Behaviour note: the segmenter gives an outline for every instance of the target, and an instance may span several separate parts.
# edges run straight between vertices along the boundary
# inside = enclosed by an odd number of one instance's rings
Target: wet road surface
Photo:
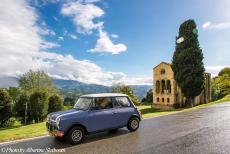
[[[221,104],[181,113],[143,120],[138,131],[131,133],[126,129],[120,129],[118,132],[112,133],[107,132],[96,134],[86,137],[85,143],[73,146],[63,141],[57,141],[50,137],[46,137],[12,144],[0,145],[0,150],[9,148],[14,149],[29,149],[27,148],[37,149],[60,150],[60,152],[64,151],[75,154],[78,153],[96,153],[100,154],[104,153],[108,154],[117,153],[139,153],[180,154],[203,154],[208,153],[213,154],[230,153],[230,102],[226,102]]]

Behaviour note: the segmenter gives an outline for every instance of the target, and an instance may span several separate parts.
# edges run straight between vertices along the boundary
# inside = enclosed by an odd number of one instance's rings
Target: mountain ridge
[[[63,95],[74,94],[72,93],[77,94],[94,93],[102,93],[111,92],[111,86],[107,86],[95,84],[89,84],[73,80],[54,79],[53,79],[54,83],[58,88]],[[134,94],[140,99],[141,99],[146,95],[147,91],[151,89],[153,87],[150,85],[130,85],[130,87],[132,87],[134,91]],[[13,87],[17,87],[18,85],[18,81],[19,79],[15,77],[0,77],[0,87],[4,88]]]

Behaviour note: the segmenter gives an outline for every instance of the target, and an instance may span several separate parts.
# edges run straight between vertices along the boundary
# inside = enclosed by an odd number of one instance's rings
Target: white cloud
[[[69,37],[75,40],[79,38],[77,36],[73,34],[69,34]]]
[[[88,3],[93,3],[101,1],[102,0],[79,0],[79,2]]]
[[[209,27],[211,23],[209,22],[207,22],[203,24],[202,27],[203,29],[204,27],[204,29]]]
[[[118,54],[127,50],[127,49],[126,45],[121,43],[117,44],[114,44],[107,33],[102,29],[104,29],[103,25],[103,21],[99,21],[96,23],[93,21],[96,19],[102,17],[105,13],[102,9],[95,5],[90,2],[97,2],[94,0],[89,1],[85,1],[69,2],[63,5],[61,12],[64,15],[72,17],[75,25],[76,25],[77,31],[80,33],[87,34],[91,34],[93,29],[96,29],[99,33],[99,37],[97,41],[96,47],[93,49],[88,50],[89,52],[96,53],[101,53]],[[112,33],[111,37],[114,38],[118,38],[118,35]]]
[[[104,11],[100,8],[93,4],[81,4],[81,3],[77,1],[75,2],[69,2],[63,5],[61,11],[62,14],[67,16],[72,17],[74,24],[76,25],[77,29],[78,32],[84,34],[91,34],[93,29],[98,29],[98,28],[103,26],[103,22],[94,22],[95,19],[103,16],[104,15]]]
[[[27,1],[23,0],[19,1],[11,0],[2,0],[0,7],[0,72],[1,70],[0,77],[9,76],[18,76],[26,72],[30,69],[37,70],[43,70],[47,72],[50,76],[62,79],[70,79],[88,83],[93,83],[106,85],[110,85],[122,82],[131,84],[146,83],[149,81],[144,78],[130,78],[123,73],[119,72],[109,72],[105,71],[100,67],[91,61],[85,60],[78,60],[70,55],[64,55],[55,53],[51,53],[46,51],[42,51],[43,48],[50,48],[58,45],[54,43],[48,42],[42,39],[38,32],[39,27],[36,23],[38,17],[34,8],[30,7]]]
[[[210,23],[212,22],[207,22],[205,23],[201,26],[205,29],[216,29],[221,30],[230,28],[230,22],[226,22],[215,24]]]
[[[41,35],[49,35],[54,36],[57,34],[52,30],[50,30],[47,26],[45,22],[42,22],[41,26],[39,27],[38,28],[38,33]]]
[[[65,28],[63,31],[63,35],[75,40],[79,38],[74,34],[69,33]]]
[[[230,66],[206,66],[205,68],[206,72],[211,73],[212,77],[213,77],[217,76],[221,69],[228,67]]]
[[[98,53],[103,53],[118,54],[127,50],[127,47],[123,44],[114,44],[110,39],[107,33],[101,30],[99,30],[99,37],[97,41],[96,47],[94,49],[90,49],[89,52]]]
[[[56,43],[46,41],[42,41],[40,44],[41,49],[47,49],[52,48],[56,48],[60,47],[60,45]]]
[[[117,38],[120,37],[116,34],[111,34],[111,37],[113,38]]]
[[[62,41],[63,39],[64,41],[64,37],[60,36],[59,35],[58,40]]]

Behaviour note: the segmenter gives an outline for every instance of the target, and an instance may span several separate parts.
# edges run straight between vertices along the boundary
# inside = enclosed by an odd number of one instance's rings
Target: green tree
[[[52,95],[49,99],[48,108],[48,113],[54,112],[58,111],[63,110],[63,101],[60,96],[56,95]]]
[[[29,95],[26,93],[22,93],[19,98],[18,101],[17,100],[14,106],[14,112],[21,122],[22,123],[27,124],[27,109],[29,102]]]
[[[121,93],[128,95],[131,99],[135,105],[139,105],[140,104],[139,101],[134,94],[133,90],[130,86],[124,85],[119,85],[121,84],[117,85],[116,85],[112,87],[112,92]]]
[[[153,92],[151,88],[147,93],[146,95],[142,100],[142,102],[149,103],[153,103]]]
[[[219,72],[218,76],[221,76],[226,75],[230,76],[230,68],[228,67],[227,67],[223,69]]]
[[[17,87],[9,87],[8,92],[11,98],[12,98],[13,104],[15,104],[18,100],[21,93],[20,89]]]
[[[65,106],[74,106],[74,104],[76,103],[76,99],[77,97],[74,98],[74,97],[70,97],[70,96],[68,96],[64,98],[64,104]],[[79,96],[78,97],[79,97]]]
[[[52,95],[53,94],[57,92],[57,89],[53,83],[53,80],[43,71],[34,71],[30,70],[30,71],[26,73],[23,75],[22,76],[19,81],[19,86],[24,92],[28,92],[30,94],[36,92],[44,91]]]
[[[217,100],[224,97],[225,96],[229,94],[230,94],[230,73],[228,68],[225,68],[220,71],[218,76],[212,79],[212,100]]]
[[[12,100],[9,95],[7,91],[4,89],[0,89],[0,126],[3,127],[4,125],[12,115]]]
[[[201,48],[199,47],[198,34],[196,27],[196,24],[194,20],[188,20],[181,24],[181,25],[179,29],[179,36],[175,39],[177,39],[176,44],[176,48],[173,56],[172,63],[172,68],[174,72],[175,79],[182,91],[184,95],[188,100],[189,104],[193,106],[194,104],[194,100],[195,96],[199,95],[203,89],[204,83],[204,70],[205,72],[203,61],[203,54]]]
[[[48,95],[47,93],[43,91],[44,92],[37,92],[39,91],[35,92],[30,95],[28,107],[28,120],[31,122],[33,119],[36,123],[44,120],[48,113]]]

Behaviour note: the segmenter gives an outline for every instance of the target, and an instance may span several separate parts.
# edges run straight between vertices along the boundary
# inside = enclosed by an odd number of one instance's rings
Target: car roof
[[[96,94],[88,94],[80,96],[82,97],[109,97],[122,96],[128,96],[126,94],[118,93],[98,93]]]

